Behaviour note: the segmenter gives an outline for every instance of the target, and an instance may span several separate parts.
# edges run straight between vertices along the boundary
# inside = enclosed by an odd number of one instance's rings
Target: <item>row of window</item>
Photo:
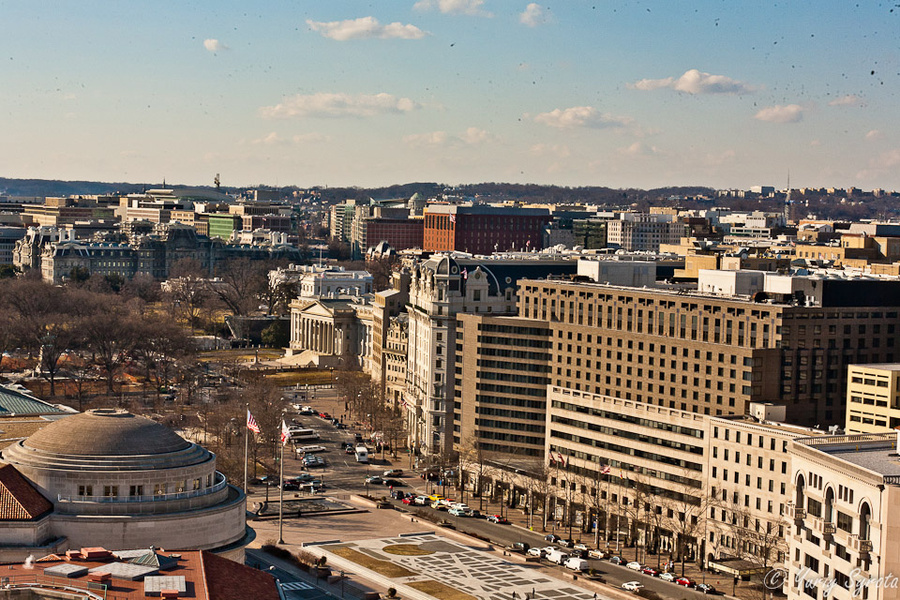
[[[182,480],[172,484],[164,483],[157,483],[152,485],[152,495],[158,496],[170,493],[182,493],[190,490],[195,491],[202,489],[202,478],[196,478],[191,480]],[[120,485],[102,485],[102,496],[107,497],[116,497],[120,496]],[[137,484],[128,486],[128,497],[140,497],[145,495],[145,486],[141,484]],[[78,486],[77,490],[80,497],[90,497],[94,496],[94,486],[91,484],[83,484]],[[212,487],[213,476],[210,473],[206,478],[206,487]],[[151,489],[148,485],[146,491],[150,493]],[[100,485],[97,490],[100,491]]]

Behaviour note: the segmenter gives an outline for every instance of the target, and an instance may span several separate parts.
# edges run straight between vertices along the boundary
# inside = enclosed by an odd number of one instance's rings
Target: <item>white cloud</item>
[[[886,173],[894,173],[900,165],[900,149],[894,149],[883,153],[869,161],[869,168],[861,171],[857,173],[857,178],[864,180],[875,177],[883,176]]]
[[[835,99],[828,103],[829,106],[865,106],[864,102],[862,98],[853,94],[848,95]]]
[[[660,89],[670,89],[691,94],[739,94],[755,92],[756,88],[745,83],[722,75],[713,75],[691,68],[678,78],[671,77],[660,79],[642,79],[628,86],[634,89],[649,91]]]
[[[777,105],[764,108],[757,112],[754,118],[758,120],[775,123],[794,123],[802,121],[804,109],[800,105],[794,104],[788,105]]]
[[[228,46],[216,39],[211,38],[204,40],[203,45],[206,50],[212,53],[216,53],[222,51],[228,50],[230,48]]]
[[[309,95],[296,95],[285,99],[280,103],[273,106],[265,106],[260,109],[261,115],[266,118],[317,117],[368,117],[380,114],[404,114],[420,108],[419,104],[408,98],[399,98],[387,93],[368,95],[364,94],[354,95],[343,93],[318,93]]]
[[[882,131],[874,129],[867,132],[864,138],[869,141],[873,141],[881,139],[884,137]]]
[[[288,142],[276,133],[278,132],[270,132],[270,133],[260,138],[254,139],[249,142],[253,145],[278,145],[287,143]]]
[[[475,127],[468,127],[466,131],[458,135],[451,135],[444,131],[437,131],[428,133],[407,135],[402,138],[404,143],[414,147],[433,146],[471,146],[480,145],[497,141],[496,137],[485,130]]]
[[[324,37],[339,41],[374,38],[387,39],[421,39],[427,34],[414,25],[397,22],[382,25],[375,17],[369,16],[350,20],[327,22],[319,22],[308,19],[306,22],[312,30],[318,32]]]
[[[618,152],[623,155],[633,157],[651,156],[659,153],[660,152],[658,148],[654,146],[645,144],[641,142],[635,142],[627,147],[619,148]]]
[[[556,156],[562,158],[570,157],[572,151],[565,145],[545,144],[541,143],[533,145],[530,149],[531,153],[536,156]]]
[[[536,115],[533,121],[549,126],[559,128],[574,128],[578,127],[593,128],[612,128],[625,126],[632,122],[632,118],[615,116],[607,113],[601,113],[591,106],[582,106],[563,109],[555,109],[549,112]]]
[[[448,134],[444,131],[436,131],[434,132],[408,135],[403,137],[403,142],[413,147],[432,146],[442,146],[446,144],[449,138]]]
[[[543,7],[536,3],[529,3],[523,12],[519,16],[520,23],[532,28],[550,22],[550,15],[548,15]]]
[[[310,133],[293,135],[289,138],[283,137],[276,132],[271,132],[262,137],[250,140],[250,145],[263,145],[268,146],[289,145],[293,144],[297,145],[329,141],[331,137],[318,133]]]
[[[413,8],[417,10],[431,10],[436,9],[445,14],[461,14],[465,15],[489,17],[494,16],[490,12],[483,9],[484,0],[420,0],[414,4]]]

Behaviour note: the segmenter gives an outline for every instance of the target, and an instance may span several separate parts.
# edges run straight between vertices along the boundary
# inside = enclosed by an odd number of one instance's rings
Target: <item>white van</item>
[[[361,444],[355,447],[355,457],[357,462],[362,463],[368,463],[368,448],[364,445]]]
[[[551,562],[561,565],[565,563],[569,558],[569,554],[558,549],[554,549],[546,555],[546,559]]]
[[[589,569],[589,565],[588,561],[581,558],[575,557],[571,557],[566,560],[564,564],[566,568],[576,571],[581,572],[587,571]]]

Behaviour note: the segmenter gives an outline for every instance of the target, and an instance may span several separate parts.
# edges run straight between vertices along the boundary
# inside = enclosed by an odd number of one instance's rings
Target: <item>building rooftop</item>
[[[898,438],[898,433],[886,433],[882,434],[870,434],[831,436],[794,440],[798,443],[885,477],[900,477],[900,456],[897,451],[896,442]]]
[[[1,567],[9,588],[28,588],[31,592],[30,598],[59,598],[59,589],[61,585],[74,592],[89,590],[100,597],[114,597],[119,600],[138,600],[164,589],[179,590],[178,598],[200,598],[212,600],[279,600],[278,586],[274,578],[269,574],[204,551],[182,551],[177,554],[158,551],[172,558],[172,564],[159,570],[151,569],[145,574],[139,573],[140,568],[125,562],[115,551],[108,558],[97,560],[86,560],[78,553],[68,558],[52,554],[28,564],[11,564]],[[103,584],[96,582],[99,573],[109,573],[112,577]]]
[[[94,409],[51,423],[25,440],[22,444],[29,449],[68,455],[95,456],[132,456],[170,453],[187,449],[191,444],[166,427],[147,418],[135,415],[123,410],[103,409]]]

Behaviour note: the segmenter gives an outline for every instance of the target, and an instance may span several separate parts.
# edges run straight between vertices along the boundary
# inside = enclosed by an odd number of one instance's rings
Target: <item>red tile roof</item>
[[[11,465],[0,466],[0,520],[34,520],[53,510],[53,504],[45,498]]]
[[[200,551],[201,559],[209,600],[245,600],[251,598],[255,600],[278,600],[280,596],[275,579],[269,574],[245,565],[239,564],[205,551]]]

